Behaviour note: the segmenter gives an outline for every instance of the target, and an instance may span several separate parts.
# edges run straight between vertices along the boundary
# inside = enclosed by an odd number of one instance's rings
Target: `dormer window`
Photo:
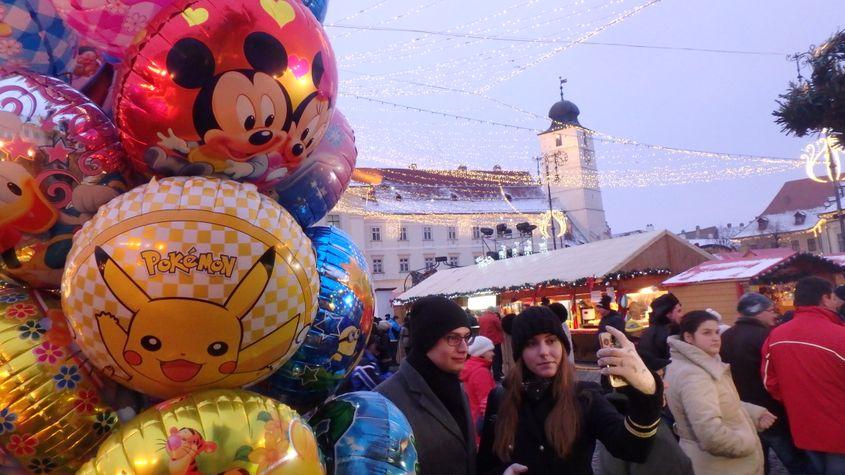
[[[762,231],[766,229],[769,223],[769,219],[765,217],[758,217],[757,220],[758,226],[758,230]]]
[[[450,197],[452,201],[458,201],[458,195],[454,193],[451,193]]]
[[[794,216],[795,220],[795,225],[801,225],[805,224],[806,219],[806,215],[807,214],[802,211],[797,211]]]
[[[504,196],[506,201],[511,202],[512,200],[512,196],[509,194],[505,194]]]
[[[401,194],[397,193],[395,195],[395,200],[398,201],[402,201],[402,197]]]

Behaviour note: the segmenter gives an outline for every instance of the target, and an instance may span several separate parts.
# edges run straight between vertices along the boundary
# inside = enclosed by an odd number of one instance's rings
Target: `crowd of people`
[[[600,348],[596,354],[603,384],[577,380],[566,306],[545,301],[516,315],[499,316],[495,307],[474,316],[449,299],[428,296],[413,303],[403,327],[389,315],[378,322],[360,364],[350,376],[352,390],[376,390],[400,407],[414,430],[421,474],[592,474],[596,462],[603,474],[760,475],[769,473],[768,454],[771,448],[789,474],[833,475],[845,472],[845,287],[834,289],[830,281],[810,276],[796,283],[793,313],[782,319],[769,297],[747,292],[739,301],[734,326],[723,325],[721,316],[709,309],[685,311],[680,301],[669,292],[651,303],[650,324],[635,344],[625,333],[624,318],[611,307],[611,298],[603,298],[597,305],[603,332],[610,333],[617,344]],[[611,376],[624,379],[622,386],[608,382]]]

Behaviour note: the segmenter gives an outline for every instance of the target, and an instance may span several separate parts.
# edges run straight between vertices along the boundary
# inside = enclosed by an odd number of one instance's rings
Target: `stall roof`
[[[429,295],[443,295],[449,297],[467,296],[482,293],[497,293],[529,287],[571,285],[590,278],[606,278],[621,273],[655,271],[679,272],[706,260],[713,259],[711,255],[667,231],[653,231],[556,250],[543,254],[536,254],[495,261],[485,266],[474,265],[438,271],[420,283],[398,296],[399,301],[409,301]]]
[[[818,256],[813,254],[790,251],[789,252],[763,253],[759,255],[750,254],[745,257],[705,262],[671,278],[662,283],[667,287],[706,283],[733,281],[785,281],[811,274],[811,269],[815,266],[819,272],[842,272],[845,264],[845,255],[836,260],[830,256]]]

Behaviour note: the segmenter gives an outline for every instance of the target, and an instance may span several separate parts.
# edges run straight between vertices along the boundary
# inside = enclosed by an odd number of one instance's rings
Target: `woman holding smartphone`
[[[680,334],[668,338],[672,361],[666,371],[668,405],[676,420],[676,427],[682,449],[691,460],[696,475],[755,475],[764,473],[764,457],[757,431],[770,427],[777,418],[764,408],[749,403],[741,402],[731,376],[729,365],[722,362],[719,355],[721,344],[717,317],[706,311],[693,311],[684,315],[680,324]]]
[[[621,376],[629,385],[619,389],[628,396],[630,404],[627,416],[623,416],[601,395],[597,384],[576,382],[574,367],[566,358],[570,349],[558,318],[547,307],[528,307],[513,320],[511,335],[515,363],[502,384],[492,392],[488,400],[477,463],[479,474],[593,474],[591,464],[596,440],[600,440],[615,457],[636,462],[644,461],[657,430],[662,402],[662,385],[645,366],[624,334],[613,328],[607,330],[616,338],[618,348],[602,348],[598,353],[602,374]]]

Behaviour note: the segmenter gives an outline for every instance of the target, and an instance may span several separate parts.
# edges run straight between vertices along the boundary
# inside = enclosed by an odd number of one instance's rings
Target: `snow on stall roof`
[[[835,254],[825,255],[824,257],[829,260],[830,260],[839,265],[844,266],[845,266],[845,253],[841,253],[839,254]]]
[[[543,254],[536,254],[495,261],[483,267],[476,265],[438,271],[420,283],[400,295],[397,299],[405,301],[431,295],[446,295],[450,296],[471,295],[487,289],[500,289],[528,285],[536,285],[555,280],[570,282],[589,277],[601,277],[616,272],[642,250],[667,234],[680,242],[686,242],[667,231],[652,231],[582,245],[553,251]]]
[[[758,257],[711,261],[700,264],[663,282],[664,286],[675,286],[695,283],[740,280],[749,280],[795,254],[794,251],[781,256],[769,257]]]

